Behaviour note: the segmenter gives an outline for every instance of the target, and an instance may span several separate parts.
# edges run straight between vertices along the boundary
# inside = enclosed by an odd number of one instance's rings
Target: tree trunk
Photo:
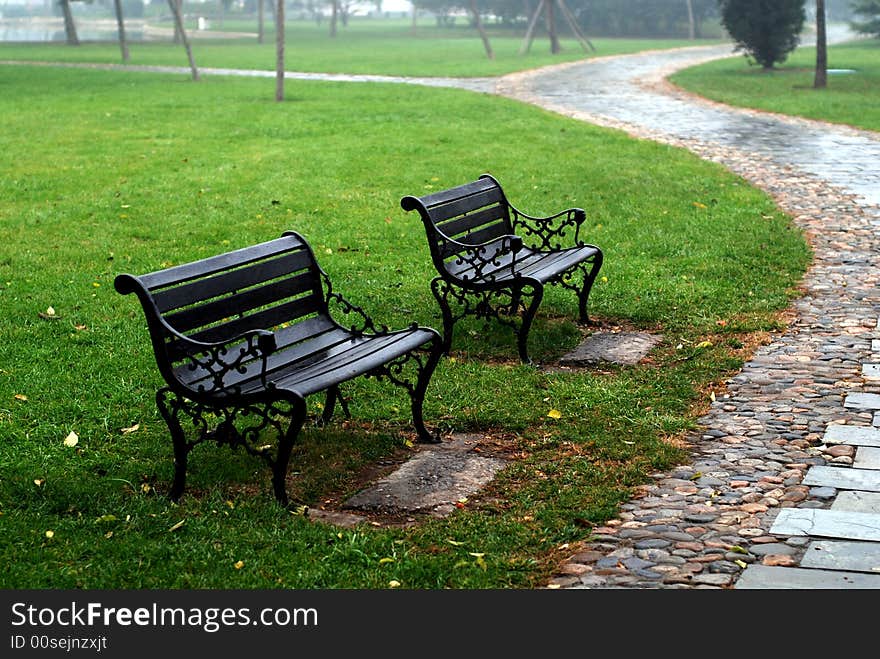
[[[79,41],[74,20],[69,2],[69,0],[60,0],[64,21],[66,40],[67,45],[79,46]]]
[[[471,0],[470,4],[470,8],[474,18],[476,27],[482,40],[488,59],[494,59],[494,54],[489,40],[481,20],[479,12],[476,4],[476,0]]]
[[[416,3],[414,2],[412,3],[411,18],[411,33],[415,36],[417,29],[417,10]]]
[[[168,0],[168,4],[171,9],[175,24],[175,34],[179,34],[187,55],[191,70],[193,81],[199,81],[199,75],[192,53],[190,45],[183,26],[183,22],[180,10],[180,4],[182,4],[182,0]]]
[[[329,35],[331,38],[336,37],[337,33],[338,9],[338,0],[332,0],[331,5],[331,11],[330,30]]]
[[[126,38],[121,0],[114,0],[114,5],[118,28],[118,34],[121,51],[122,61],[127,63],[129,60],[129,52]]]
[[[285,49],[284,8],[285,0],[277,0],[275,13],[276,21],[276,87],[275,98],[276,102],[281,102],[284,98],[284,80],[285,66],[284,59]]]
[[[524,54],[529,51],[532,43],[534,31],[538,19],[543,10],[543,7],[545,0],[540,0],[533,14],[527,29],[523,42],[519,51],[520,55]]]
[[[827,42],[825,12],[825,4],[824,0],[816,0],[816,28],[817,32],[816,43],[816,65],[814,81],[814,89],[826,88],[827,84]]]
[[[178,44],[182,43],[184,39],[183,31],[182,8],[183,0],[169,0],[169,4],[172,9],[172,15],[174,22],[174,30],[173,43]]]
[[[258,43],[264,43],[264,0],[258,0],[257,4],[258,10]]]
[[[689,39],[693,41],[696,37],[695,17],[694,16],[692,0],[686,0],[688,14],[689,26]]]
[[[545,11],[546,25],[550,41],[551,49],[551,54],[558,54],[561,50],[561,49],[556,29],[555,10],[554,9],[556,0],[548,0],[545,3]]]

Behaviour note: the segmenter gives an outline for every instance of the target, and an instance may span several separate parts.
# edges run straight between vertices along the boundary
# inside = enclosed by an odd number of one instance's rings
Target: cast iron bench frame
[[[322,391],[327,396],[318,424],[328,424],[338,401],[347,417],[350,412],[338,386],[358,376],[385,378],[409,391],[412,419],[420,442],[440,442],[425,426],[422,410],[426,389],[442,354],[442,339],[436,330],[414,324],[395,332],[376,324],[363,310],[336,293],[305,238],[290,230],[277,239],[139,276],[124,273],[115,277],[115,289],[122,294],[136,293],[145,314],[157,366],[166,384],[156,392],[156,404],[169,429],[174,447],[174,480],[169,496],[176,502],[184,492],[188,455],[195,446],[207,440],[244,449],[266,461],[271,468],[275,498],[284,506],[288,503],[285,480],[292,447],[307,417],[306,397]],[[358,323],[346,328],[331,316],[331,302],[338,315],[351,316]],[[269,428],[278,433],[275,451],[263,436]],[[195,439],[188,439],[181,420],[188,420],[195,431]]]
[[[530,363],[527,341],[532,322],[543,297],[545,284],[558,285],[576,293],[578,300],[578,323],[589,324],[587,305],[591,289],[603,261],[603,252],[599,247],[584,242],[579,234],[586,217],[584,209],[571,208],[547,217],[535,217],[520,211],[509,202],[498,181],[488,173],[474,181],[420,197],[409,195],[400,199],[404,211],[418,210],[424,225],[434,266],[438,274],[431,282],[431,289],[442,310],[444,343],[444,352],[448,354],[451,348],[454,324],[467,315],[488,320],[494,318],[514,330],[521,362]],[[454,314],[450,301],[456,303],[461,312]],[[521,315],[518,325],[514,318]]]

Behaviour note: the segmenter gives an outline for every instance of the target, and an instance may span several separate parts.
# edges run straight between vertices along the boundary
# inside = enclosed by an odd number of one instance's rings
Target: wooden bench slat
[[[305,243],[298,237],[294,235],[289,235],[260,244],[243,248],[190,263],[182,264],[138,277],[151,292],[169,285],[175,285],[226,270],[239,267],[248,263],[265,259],[269,256],[287,251],[300,250],[305,249]]]
[[[296,300],[261,311],[244,317],[230,320],[224,324],[195,333],[188,337],[194,340],[210,343],[229,340],[246,332],[261,329],[271,329],[285,322],[299,319],[311,313],[315,313],[318,296],[313,295],[306,298]]]
[[[323,390],[328,387],[366,373],[421,346],[431,337],[429,333],[422,331],[409,331],[369,338],[356,338],[347,344],[338,346],[330,350],[326,358],[316,361],[305,368],[296,370],[286,378],[280,378],[276,385],[282,388],[291,388],[304,396]]]
[[[350,333],[340,328],[325,316],[316,316],[275,331],[277,350],[267,357],[266,371],[269,376],[295,361],[308,358],[327,346],[342,342],[350,338]],[[261,377],[262,361],[255,358],[243,363],[244,372],[230,374],[224,382],[229,387],[240,386],[250,380]],[[189,386],[196,387],[210,378],[210,374],[203,370],[191,371],[185,365],[180,367],[180,378]],[[233,346],[231,350],[237,350],[239,346]]]
[[[478,180],[443,190],[428,194],[419,198],[421,202],[427,209],[432,209],[436,206],[441,205],[455,199],[476,194],[483,191],[490,190],[494,190],[496,186],[494,182],[486,179],[478,179]]]
[[[212,297],[212,299],[166,315],[166,320],[177,330],[182,333],[223,322],[231,317],[245,317],[268,305],[295,298],[303,304],[305,313],[319,309],[321,305],[321,299],[316,293],[317,281],[313,273],[306,271],[305,273],[274,281],[236,293],[231,292],[221,297]]]
[[[463,216],[457,216],[451,219],[436,224],[437,228],[445,235],[461,242],[477,242],[462,237],[472,232],[479,229],[485,225],[500,225],[502,234],[511,234],[512,230],[502,207],[495,205]]]
[[[245,289],[261,283],[309,269],[311,260],[309,254],[301,250],[274,255],[268,259],[250,263],[230,271],[225,271],[197,279],[181,285],[154,291],[154,299],[159,310],[162,314],[190,305],[232,292]]]
[[[504,199],[499,190],[490,188],[473,192],[431,207],[429,211],[432,219],[435,224],[474,210],[484,207],[503,203]]]

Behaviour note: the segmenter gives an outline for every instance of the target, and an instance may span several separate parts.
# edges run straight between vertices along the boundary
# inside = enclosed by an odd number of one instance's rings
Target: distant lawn
[[[572,39],[561,39],[562,53],[551,55],[547,37],[536,36],[527,52],[522,54],[523,36],[512,31],[490,30],[490,40],[495,57],[489,60],[476,30],[463,28],[439,28],[431,23],[418,26],[415,35],[405,21],[354,21],[346,28],[340,28],[335,38],[329,37],[327,25],[318,26],[313,22],[291,21],[285,33],[285,67],[287,71],[416,76],[443,76],[466,77],[495,76],[557,63],[593,57],[709,43],[713,41],[630,39],[590,39],[595,51],[587,49]],[[254,38],[224,40],[191,38],[192,49],[197,66],[271,70],[275,70],[275,39],[273,31],[267,30],[263,44],[256,41],[256,27],[252,25],[247,28],[254,33]],[[78,46],[53,43],[12,44],[0,42],[0,60],[25,60],[81,62],[121,63],[120,48],[115,42],[84,42]],[[130,64],[189,66],[183,46],[164,42],[135,42],[130,45]]]
[[[215,76],[194,84],[188,76],[0,65],[0,153],[0,540],[0,588],[130,589],[163,588],[407,589],[530,588],[544,585],[570,544],[611,518],[649,476],[687,459],[680,441],[768,331],[776,331],[811,256],[803,236],[767,197],[721,167],[686,152],[595,127],[504,98],[457,90],[398,85],[290,81],[285,103],[272,102],[270,80]],[[268,469],[245,454],[214,446],[201,446],[191,455],[187,494],[178,506],[166,499],[172,471],[171,441],[153,400],[160,383],[137,301],[114,292],[112,279],[120,272],[142,273],[300,230],[309,239],[337,290],[391,328],[413,321],[435,326],[441,321],[429,287],[432,271],[419,218],[401,211],[399,198],[469,181],[485,171],[495,174],[521,209],[541,214],[576,205],[587,209],[585,236],[606,252],[589,311],[607,328],[634,328],[663,334],[662,342],[643,365],[562,371],[520,365],[510,331],[476,322],[463,323],[425,398],[425,421],[443,432],[473,432],[486,439],[482,450],[510,461],[493,482],[442,519],[414,516],[412,528],[366,525],[341,529],[280,508],[272,497]],[[306,430],[292,460],[287,486],[294,502],[314,509],[336,506],[374,474],[413,452],[405,395],[383,382],[364,381],[345,388],[353,418]],[[549,365],[581,341],[573,295],[555,288],[547,292],[531,335],[531,354]]]
[[[815,48],[798,48],[786,62],[771,72],[763,72],[760,66],[749,66],[743,56],[714,61],[675,73],[669,78],[673,83],[707,98],[736,106],[759,109],[848,125],[880,132],[880,40],[873,39],[828,46],[828,69],[852,70],[852,73],[829,73],[827,88],[818,90],[813,88],[815,65]]]

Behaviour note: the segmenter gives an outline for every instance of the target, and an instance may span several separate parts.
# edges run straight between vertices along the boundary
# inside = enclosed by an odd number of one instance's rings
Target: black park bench
[[[405,196],[400,200],[404,211],[417,210],[424,224],[433,264],[438,274],[431,282],[431,289],[441,308],[444,333],[444,352],[450,352],[454,323],[468,315],[488,320],[493,318],[512,328],[517,338],[519,355],[522,362],[531,363],[527,343],[529,330],[542,299],[546,283],[572,290],[578,297],[579,323],[588,324],[587,304],[591,288],[603,261],[603,252],[596,246],[584,242],[581,234],[586,215],[583,209],[572,208],[547,217],[534,217],[521,212],[509,202],[498,181],[486,173],[474,181],[421,197]]]
[[[328,275],[320,267],[308,242],[291,230],[278,239],[139,276],[122,273],[115,278],[115,289],[122,294],[136,293],[145,315],[156,363],[165,383],[156,393],[157,406],[169,428],[174,448],[174,479],[170,495],[175,502],[184,492],[188,454],[198,444],[210,439],[264,458],[271,468],[275,498],[285,506],[288,500],[284,481],[293,445],[307,417],[306,396],[322,392],[326,396],[319,424],[329,423],[337,402],[349,413],[339,385],[359,376],[384,378],[407,389],[411,400],[412,419],[420,442],[439,442],[424,425],[422,407],[426,389],[443,352],[440,334],[433,329],[414,325],[395,331],[376,326],[366,313],[332,290]],[[351,327],[342,326],[331,314],[331,307],[336,315],[357,321]],[[278,433],[275,443],[266,443],[265,432]]]

